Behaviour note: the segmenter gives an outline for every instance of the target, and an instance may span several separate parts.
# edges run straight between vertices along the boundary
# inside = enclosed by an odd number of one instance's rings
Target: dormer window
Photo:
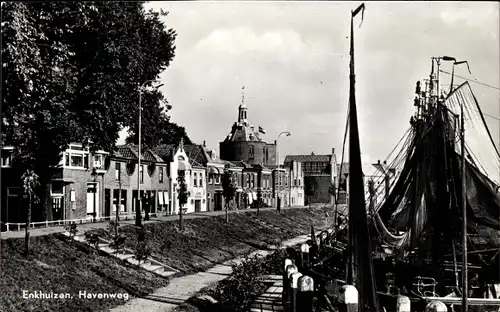
[[[84,149],[81,144],[70,144],[70,148],[65,151],[64,156],[64,167],[83,169],[89,169],[89,153],[88,149]]]
[[[1,167],[3,168],[7,168],[12,167],[12,160],[13,148],[3,148],[1,152]]]

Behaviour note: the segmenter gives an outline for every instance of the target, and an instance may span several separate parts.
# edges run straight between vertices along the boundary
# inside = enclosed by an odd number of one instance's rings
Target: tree
[[[52,218],[47,199],[48,187],[63,152],[73,142],[82,143],[94,151],[99,149],[113,151],[121,128],[128,126],[135,127],[137,116],[131,112],[137,111],[138,95],[137,87],[145,81],[157,78],[162,71],[168,67],[175,54],[175,31],[166,27],[157,14],[146,14],[142,2],[32,2],[4,2],[2,9],[2,61],[2,109],[2,144],[14,146],[14,166],[22,172],[34,171],[39,177],[39,186],[34,190],[41,200],[38,218],[47,220]],[[144,113],[157,109],[166,102],[162,94],[156,91],[145,91],[143,96],[149,100]]]
[[[187,202],[190,195],[190,193],[187,189],[187,187],[185,179],[185,170],[179,170],[178,176],[177,179],[178,184],[178,188],[177,193],[178,191],[179,211],[179,230],[183,232],[183,206],[188,203]]]
[[[304,177],[304,192],[308,200],[309,208],[311,208],[311,204],[310,197],[313,196],[317,187],[317,183],[314,177],[307,176],[309,177]]]
[[[23,183],[23,192],[27,197],[28,203],[28,207],[26,223],[25,234],[25,255],[28,256],[29,252],[29,226],[31,222],[31,215],[32,203],[37,203],[39,199],[38,198],[34,190],[38,187],[39,182],[38,181],[38,175],[31,170],[27,170],[23,175],[21,179],[22,179]]]
[[[233,175],[231,171],[226,167],[223,174],[222,180],[223,196],[225,200],[225,222],[228,223],[228,213],[230,202],[234,199],[236,192],[236,187]]]
[[[141,136],[141,144],[147,147],[153,147],[164,144],[168,144],[179,145],[182,138],[185,144],[192,144],[192,142],[188,136],[184,127],[180,126],[175,123],[170,121],[170,116],[166,116],[168,111],[154,108],[151,108],[148,114],[143,114],[143,121],[141,124],[142,129]],[[134,128],[129,128],[126,143],[138,144],[138,137]]]
[[[337,196],[336,195],[337,190],[335,185],[334,183],[330,183],[328,190],[328,192],[333,198],[333,204],[335,204],[337,200],[336,199]]]

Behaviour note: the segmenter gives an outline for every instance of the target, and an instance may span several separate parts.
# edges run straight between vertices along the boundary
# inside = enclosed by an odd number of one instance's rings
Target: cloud
[[[255,125],[260,125],[268,130],[267,139],[272,142],[280,131],[292,131],[292,136],[282,140],[281,154],[329,153],[332,147],[341,148],[344,132],[348,100],[349,74],[349,13],[354,7],[353,3],[325,2],[151,2],[146,6],[171,12],[165,20],[168,27],[173,27],[178,32],[176,58],[162,76],[165,86],[163,90],[173,106],[171,119],[186,127],[189,136],[197,142],[206,141],[210,147],[218,149],[219,142],[225,138],[237,116],[237,109],[241,101],[241,86],[245,85],[245,101],[249,108],[249,119]],[[498,3],[414,2],[367,3],[362,28],[355,28],[356,68],[356,91],[362,152],[375,158],[384,159],[409,126],[409,118],[414,112],[413,102],[415,82],[429,76],[431,56],[450,55],[469,61],[473,75],[469,75],[464,68],[457,68],[457,74],[498,86],[500,82],[498,34],[500,30]],[[483,111],[496,116],[500,115],[498,90],[472,84]],[[443,73],[441,78],[444,84],[449,84],[449,76]],[[492,128],[498,129],[497,121],[489,119]],[[442,70],[449,70],[449,65],[443,64]],[[498,140],[498,131],[494,131],[494,138]],[[457,78],[456,83],[464,82]]]

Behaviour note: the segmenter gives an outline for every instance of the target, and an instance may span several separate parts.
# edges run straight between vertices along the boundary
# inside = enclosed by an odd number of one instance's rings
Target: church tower
[[[245,103],[244,102],[244,85],[242,88],[242,101],[239,107],[238,112],[238,124],[241,125],[247,126],[248,124],[248,120],[247,113],[248,109]]]

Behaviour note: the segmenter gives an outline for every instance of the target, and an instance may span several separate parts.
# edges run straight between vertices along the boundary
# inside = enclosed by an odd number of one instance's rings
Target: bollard
[[[298,288],[296,302],[296,312],[312,312],[313,305],[314,291],[314,282],[312,278],[308,276],[301,276],[298,280]]]
[[[341,310],[348,312],[357,312],[358,310],[358,305],[359,297],[358,292],[355,286],[351,285],[345,285],[341,287],[344,291],[344,301],[345,307]]]
[[[411,302],[408,296],[398,295],[397,297],[396,310],[394,311],[399,312],[411,312]]]
[[[6,232],[10,231],[9,230],[9,222],[6,222]]]
[[[302,244],[301,247],[301,256],[300,254],[301,260],[301,267],[304,268],[308,266],[309,262],[309,248],[310,248],[308,244]]]
[[[427,312],[447,312],[448,310],[445,304],[440,301],[436,300],[427,304],[425,310]]]
[[[290,304],[290,312],[295,312],[299,311],[297,308],[297,299],[298,283],[298,279],[303,276],[303,274],[299,272],[295,272],[290,275],[289,282],[289,294],[288,296]]]
[[[289,276],[293,273],[298,271],[297,267],[293,264],[291,264],[286,267],[285,274],[283,282],[283,290],[282,301],[284,305],[285,303],[286,302],[287,302],[289,294],[288,295]]]

